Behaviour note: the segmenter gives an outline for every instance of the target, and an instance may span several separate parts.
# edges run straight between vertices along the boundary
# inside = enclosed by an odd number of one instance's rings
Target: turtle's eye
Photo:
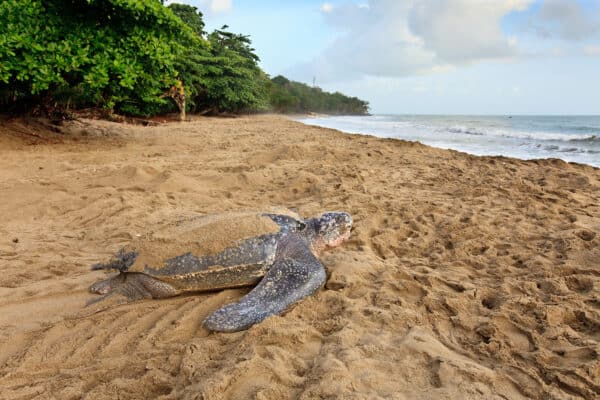
[[[302,231],[306,228],[306,224],[304,222],[298,221],[296,227],[297,231]]]

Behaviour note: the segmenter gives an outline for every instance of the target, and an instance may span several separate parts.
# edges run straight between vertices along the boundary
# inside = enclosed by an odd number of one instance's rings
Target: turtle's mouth
[[[313,250],[318,252],[326,249],[335,247],[340,245],[350,237],[353,223],[352,217],[348,213],[342,212],[329,212],[321,215],[321,218],[315,219],[316,235],[313,239],[312,246]]]
[[[328,248],[332,248],[336,247],[340,245],[344,242],[350,237],[351,233],[350,229],[346,229],[348,230],[345,230],[334,238],[335,239],[321,241],[317,247],[321,250]]]
[[[350,237],[351,233],[352,232],[348,229],[347,231],[341,234],[335,239],[331,241],[327,244],[329,248],[330,247],[335,247],[340,245],[344,242]]]
[[[317,254],[329,248],[333,248],[339,246],[349,238],[351,234],[350,229],[345,232],[340,234],[334,239],[328,240],[323,238],[323,239],[313,241],[312,246],[312,250]]]

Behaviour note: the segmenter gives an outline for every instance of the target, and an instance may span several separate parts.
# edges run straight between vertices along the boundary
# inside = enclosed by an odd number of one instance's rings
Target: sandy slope
[[[4,399],[54,398],[67,399],[162,398],[233,399],[443,399],[598,398],[600,390],[600,170],[554,160],[529,162],[497,157],[480,158],[406,142],[347,135],[331,130],[305,126],[279,117],[265,116],[233,119],[198,119],[188,123],[143,127],[94,121],[72,123],[69,137],[44,132],[45,141],[22,132],[41,133],[16,122],[3,122],[0,132],[0,397]],[[134,237],[180,213],[244,209],[283,204],[307,216],[325,210],[348,210],[355,216],[356,228],[348,245],[322,257],[329,274],[326,287],[288,312],[237,334],[212,334],[199,326],[206,314],[246,292],[236,290],[136,303],[73,319],[88,297],[86,286],[105,275],[89,271],[90,264],[103,260]]]

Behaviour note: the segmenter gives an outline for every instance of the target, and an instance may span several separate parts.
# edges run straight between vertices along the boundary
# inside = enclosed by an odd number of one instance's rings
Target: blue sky
[[[208,31],[227,23],[232,31],[250,35],[261,61],[261,67],[272,76],[281,74],[309,84],[315,76],[318,87],[332,91],[339,91],[368,100],[373,113],[461,114],[600,114],[600,0],[396,0],[314,1],[180,0],[197,7],[204,13]]]

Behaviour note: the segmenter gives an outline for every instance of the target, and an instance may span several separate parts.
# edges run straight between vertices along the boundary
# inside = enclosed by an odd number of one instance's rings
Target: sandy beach
[[[356,135],[301,124],[277,115],[231,118],[195,118],[190,122],[142,126],[84,119],[66,123],[58,134],[18,120],[1,121],[0,132],[0,399],[6,399],[472,399],[594,399],[600,397],[600,169],[556,160],[526,161],[501,157],[478,157],[410,142]],[[346,210],[354,216],[356,226],[348,243],[320,257],[328,272],[326,287],[280,316],[272,317],[246,331],[230,334],[208,332],[200,325],[204,317],[222,305],[240,298],[247,288],[131,303],[86,316],[79,314],[90,297],[86,287],[106,275],[89,267],[108,258],[133,238],[186,212],[204,213],[286,206],[307,217],[328,210]]]

